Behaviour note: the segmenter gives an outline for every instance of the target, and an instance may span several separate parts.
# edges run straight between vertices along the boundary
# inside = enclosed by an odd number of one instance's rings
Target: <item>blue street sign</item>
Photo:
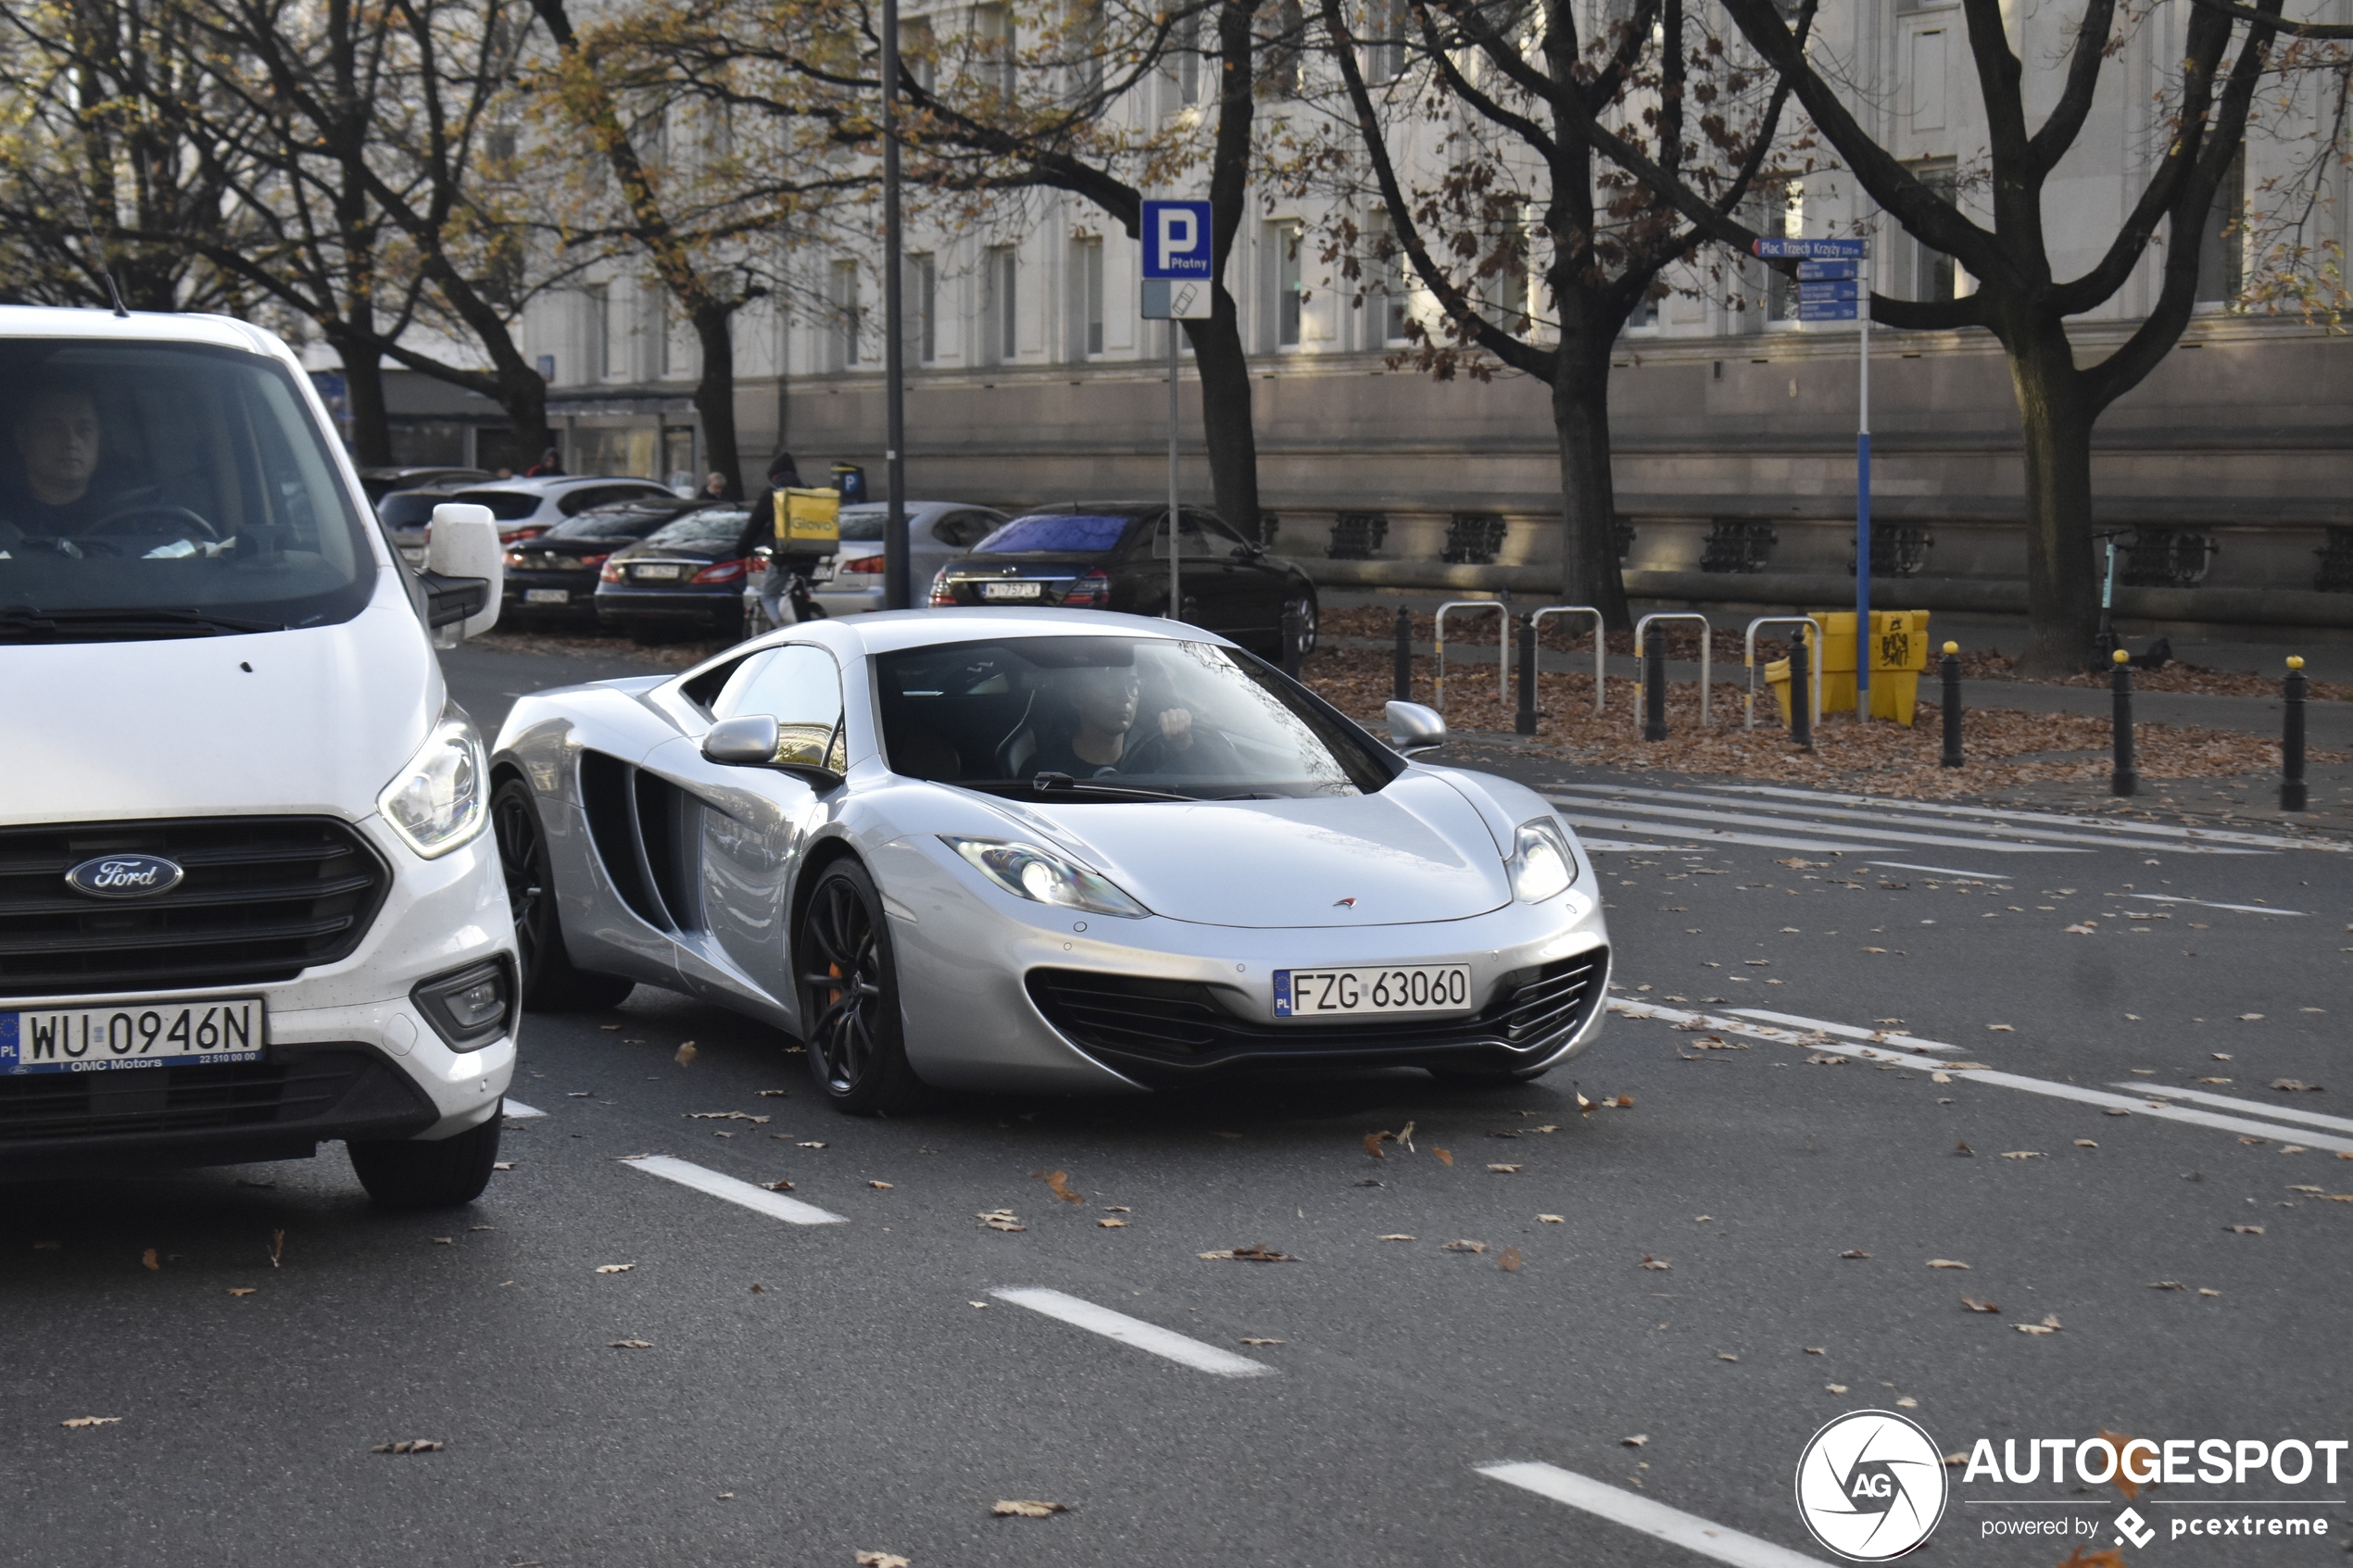
[[[1806,260],[1800,262],[1796,275],[1801,282],[1828,280],[1855,279],[1858,274],[1858,263],[1855,261],[1829,261]]]
[[[1143,255],[1143,278],[1147,280],[1208,280],[1213,276],[1212,214],[1209,201],[1151,201],[1142,203]]]
[[[1799,319],[1801,322],[1854,320],[1857,319],[1857,304],[1853,298],[1841,301],[1818,303],[1802,299],[1799,304]]]
[[[1860,258],[1866,255],[1865,242],[1858,239],[1793,239],[1760,237],[1752,244],[1753,254],[1761,258],[1803,258],[1822,259]]]
[[[1858,295],[1858,284],[1855,279],[1815,282],[1801,280],[1798,285],[1798,296],[1801,302],[1825,303],[1855,300]]]

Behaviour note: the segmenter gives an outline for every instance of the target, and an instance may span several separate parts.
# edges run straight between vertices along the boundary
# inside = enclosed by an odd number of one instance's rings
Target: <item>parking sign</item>
[[[1144,280],[1209,280],[1213,274],[1211,203],[1204,201],[1147,201],[1142,204]]]

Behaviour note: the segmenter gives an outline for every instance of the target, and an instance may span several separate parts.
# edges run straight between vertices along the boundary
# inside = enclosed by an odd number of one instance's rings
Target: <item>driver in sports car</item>
[[[1190,710],[1177,706],[1158,711],[1152,729],[1140,737],[1133,734],[1139,711],[1141,682],[1136,667],[1084,667],[1062,671],[1057,685],[1073,719],[1043,734],[1032,767],[1037,773],[1061,773],[1076,780],[1124,774],[1183,773],[1195,745]]]

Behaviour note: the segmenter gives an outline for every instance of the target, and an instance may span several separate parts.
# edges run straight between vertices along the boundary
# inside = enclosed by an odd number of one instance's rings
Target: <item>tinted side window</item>
[[[838,669],[830,654],[812,646],[788,644],[746,659],[722,689],[711,709],[718,720],[740,716],[772,716],[779,721],[779,757],[799,757],[839,771],[847,765],[842,754],[843,701]]]

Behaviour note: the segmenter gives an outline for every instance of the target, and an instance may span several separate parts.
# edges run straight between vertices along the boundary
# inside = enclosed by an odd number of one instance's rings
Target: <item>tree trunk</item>
[[[542,453],[558,445],[547,417],[547,383],[535,370],[498,373],[497,398],[510,420],[511,447],[525,466],[536,462]]]
[[[2010,345],[2014,389],[2020,414],[2024,448],[2029,637],[2017,671],[2023,676],[2045,678],[2080,672],[2090,664],[2099,612],[2091,537],[2092,492],[2090,443],[2095,416],[2063,320],[2029,321]]]
[[[692,319],[700,351],[700,369],[694,401],[701,424],[709,469],[724,476],[727,499],[741,499],[745,494],[735,413],[735,364],[732,348],[732,307],[706,298],[694,307]]]
[[[1220,282],[1213,291],[1213,317],[1183,323],[1193,351],[1199,378],[1203,433],[1212,472],[1216,514],[1249,540],[1260,539],[1260,516],[1253,417],[1248,359],[1240,337],[1235,302]]]
[[[392,466],[393,460],[381,356],[374,349],[351,346],[330,340],[341,357],[354,464],[361,468]]]
[[[1556,351],[1552,402],[1562,473],[1562,602],[1598,608],[1612,629],[1628,629],[1631,623],[1618,559],[1608,412],[1609,357],[1606,343],[1598,354],[1577,352],[1580,345],[1569,340]]]

